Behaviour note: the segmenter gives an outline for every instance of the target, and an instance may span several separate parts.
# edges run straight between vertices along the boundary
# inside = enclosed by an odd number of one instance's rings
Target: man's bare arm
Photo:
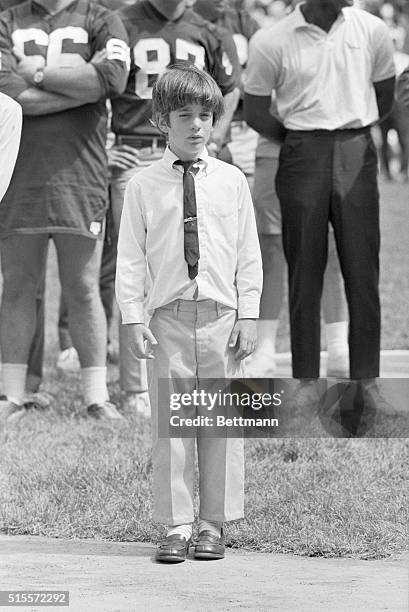
[[[89,103],[96,102],[102,97],[102,93],[101,85],[94,67],[91,63],[75,67],[60,68],[46,67],[44,70],[44,80],[43,82],[45,90],[71,97],[76,99],[83,103]]]
[[[375,90],[378,108],[380,118],[379,121],[381,121],[387,117],[392,110],[394,102],[395,86],[395,77],[393,77],[388,79],[374,83]]]
[[[283,142],[286,132],[283,124],[270,114],[271,102],[271,96],[257,96],[245,93],[244,98],[244,112],[246,121],[254,130],[279,144]]]
[[[25,90],[16,98],[22,107],[24,115],[45,115],[62,111],[78,107],[84,104],[82,101],[64,96],[55,93],[49,92],[33,87]]]
[[[101,98],[102,94],[101,85],[96,70],[91,62],[78,66],[56,67],[44,65],[44,60],[38,56],[26,56],[20,52],[16,47],[12,50],[18,61],[17,72],[29,85],[34,85],[34,76],[37,70],[41,68],[44,72],[44,76],[42,86],[44,90],[65,96],[80,101],[82,104],[96,102]]]
[[[225,111],[222,117],[212,131],[211,142],[213,142],[220,148],[224,144],[232,119],[240,98],[240,92],[239,88],[236,88],[224,96]]]

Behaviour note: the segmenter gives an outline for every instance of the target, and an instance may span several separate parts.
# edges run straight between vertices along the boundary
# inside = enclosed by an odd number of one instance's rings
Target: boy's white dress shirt
[[[21,106],[7,95],[0,93],[0,202],[6,191],[10,182],[14,168],[19,148],[22,123],[22,111]]]
[[[147,300],[148,313],[174,300],[193,296],[196,285],[198,290],[197,300],[210,299],[238,310],[238,318],[258,318],[260,297],[262,288],[262,264],[253,206],[246,177],[235,167],[209,156],[205,148],[200,156],[200,168],[195,177],[198,231],[200,252],[198,275],[193,281],[189,279],[184,253],[183,204],[183,168],[173,165],[178,158],[167,148],[162,159],[136,174],[129,182],[126,190],[119,234],[116,282],[116,293],[124,324],[144,322],[145,286],[149,275],[149,288]]]

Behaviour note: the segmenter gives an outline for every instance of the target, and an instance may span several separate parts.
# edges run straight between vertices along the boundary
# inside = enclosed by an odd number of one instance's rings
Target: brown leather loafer
[[[179,563],[185,561],[188,553],[191,542],[191,539],[187,540],[183,535],[175,534],[166,537],[158,545],[155,558],[157,562],[174,563]]]
[[[214,535],[209,530],[204,530],[199,534],[195,549],[194,557],[198,559],[222,559],[225,555],[225,546],[223,530],[222,530],[220,538]]]

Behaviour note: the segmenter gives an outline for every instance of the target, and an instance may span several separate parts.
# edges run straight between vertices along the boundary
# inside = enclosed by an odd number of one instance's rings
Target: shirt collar
[[[172,152],[168,146],[167,146],[164,153],[163,158],[164,162],[169,168],[173,168],[179,172],[183,172],[183,168],[177,166],[173,167],[174,162],[180,159]],[[198,157],[198,161],[201,170],[206,170],[209,164],[209,160],[212,160],[208,153],[205,147],[201,152]]]
[[[300,8],[306,2],[302,2],[297,4],[293,12],[294,20],[294,29],[313,27],[316,28],[315,24],[307,22]],[[349,13],[347,9],[352,7],[343,7],[340,14],[338,16],[332,27],[340,21],[347,21],[349,18]]]

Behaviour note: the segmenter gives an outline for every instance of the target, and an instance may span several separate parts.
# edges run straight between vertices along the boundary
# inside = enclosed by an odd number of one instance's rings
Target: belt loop
[[[173,307],[173,315],[175,319],[178,319],[178,314],[180,301],[179,300],[175,300]]]
[[[221,310],[222,312],[221,305],[219,302],[216,302],[216,309],[217,317],[219,318],[221,315]]]

